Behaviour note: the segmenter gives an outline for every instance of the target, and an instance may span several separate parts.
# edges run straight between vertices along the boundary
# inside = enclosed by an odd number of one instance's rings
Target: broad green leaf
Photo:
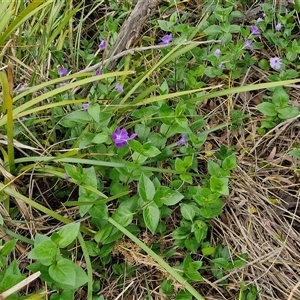
[[[103,132],[104,133],[100,133],[93,137],[93,138],[91,142],[95,144],[101,144],[107,142],[107,141],[109,137],[107,133]]]
[[[153,200],[155,193],[155,187],[153,183],[147,176],[142,173],[138,185],[138,192],[141,199],[146,202],[149,201]]]
[[[274,104],[277,106],[282,107],[282,106],[287,104],[289,100],[289,97],[287,93],[283,88],[284,87],[276,87],[273,93],[272,102]]]
[[[160,186],[155,196],[156,197],[159,193],[159,196],[163,203],[164,204],[168,206],[174,205],[181,201],[184,197],[182,194],[176,191],[174,191],[167,187],[163,186],[161,188]]]
[[[212,176],[210,179],[210,188],[212,192],[214,192],[218,193],[222,195],[229,195],[228,180],[229,182],[228,178],[219,178]]]
[[[57,232],[59,234],[60,238],[58,241],[58,244],[59,248],[64,248],[71,244],[77,237],[78,233],[79,233],[80,223],[73,223],[75,222],[66,225]]]
[[[183,182],[188,182],[186,183],[192,184],[193,182],[193,177],[191,175],[185,174],[181,174],[180,177]]]
[[[226,170],[231,170],[235,168],[236,168],[237,164],[236,162],[236,158],[235,154],[231,154],[231,155],[226,157],[222,163],[222,168],[224,168]]]
[[[222,33],[222,31],[220,27],[221,26],[216,25],[212,25],[208,27],[204,30],[204,33],[207,35],[215,35],[221,33]]]
[[[95,103],[91,105],[88,108],[88,113],[91,117],[92,115],[93,120],[97,123],[101,122],[100,121],[100,105],[97,103]]]
[[[74,165],[68,164],[64,164],[64,166],[66,173],[66,177],[67,175],[69,176],[73,179],[79,184],[81,184],[82,180],[82,175]]]
[[[273,117],[271,116],[276,116],[277,114],[276,106],[272,103],[264,102],[260,104],[259,104],[256,106],[259,111],[265,115],[268,116]]]
[[[82,125],[83,126],[89,123],[92,119],[90,115],[85,111],[75,111],[70,113],[64,118],[63,118],[61,122],[60,122],[62,126],[70,128],[72,128],[78,125]]]
[[[150,146],[149,149],[143,151],[142,155],[144,155],[146,157],[154,157],[160,154],[162,152],[159,149],[153,146]]]
[[[128,143],[130,147],[133,151],[135,151],[140,154],[143,154],[144,150],[144,147],[143,146],[139,141],[135,140],[129,140]]]
[[[288,154],[293,156],[300,160],[300,149],[294,149],[290,151],[289,150]]]
[[[219,177],[220,175],[220,171],[221,173],[220,169],[221,169],[219,165],[215,162],[211,160],[208,160],[208,164],[207,165],[208,169],[208,173],[212,176]]]
[[[160,211],[158,207],[155,203],[152,202],[151,204],[146,206],[143,210],[143,218],[147,228],[154,234],[158,225],[160,218]]]
[[[41,242],[36,246],[33,249],[29,254],[28,257],[30,259],[35,259],[40,261],[43,265],[48,266],[54,263],[59,252],[58,246],[52,241],[50,240],[46,240]]]
[[[14,248],[17,242],[17,240],[16,239],[12,239],[14,240],[7,241],[0,250],[0,255],[3,256],[7,256]]]
[[[112,216],[112,220],[113,219],[118,222],[121,226],[125,227],[129,225],[132,222],[133,216],[132,212],[126,207],[122,206],[117,209]]]
[[[180,210],[182,215],[184,219],[188,220],[193,221],[193,220],[195,216],[195,211],[193,207],[194,206],[192,206],[188,204],[182,203],[180,206]]]
[[[298,12],[300,12],[300,0],[295,0],[294,5],[294,9]]]
[[[202,209],[201,207],[199,212],[202,217],[207,219],[211,219],[216,217],[220,215],[223,211],[222,208],[215,208],[207,207],[203,207]]]
[[[198,220],[192,225],[192,232],[194,233],[196,240],[199,244],[206,238],[208,229],[208,225],[205,222]]]
[[[95,205],[89,210],[89,214],[91,217],[99,220],[108,219],[108,208],[106,204],[104,202],[103,204],[99,204]]]
[[[111,234],[113,227],[111,224],[107,224],[103,227],[95,234],[94,238],[97,243],[103,242],[107,237]]]
[[[182,240],[188,237],[191,231],[190,228],[186,227],[180,227],[178,228],[172,232],[172,237],[176,240]]]
[[[198,271],[194,270],[189,270],[185,271],[185,276],[189,278],[190,280],[195,281],[203,281],[203,278]]]
[[[68,285],[72,287],[75,287],[76,279],[76,271],[75,271],[73,262],[68,259],[61,258],[56,264],[52,264],[49,269],[49,274],[53,280],[59,283],[64,283],[62,284]]]
[[[288,106],[279,110],[278,108],[278,117],[283,120],[284,120],[288,119],[293,118],[299,115],[299,111],[296,107]]]

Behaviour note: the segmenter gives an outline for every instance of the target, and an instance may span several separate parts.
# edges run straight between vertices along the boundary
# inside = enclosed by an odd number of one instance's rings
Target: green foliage
[[[41,278],[46,281],[54,289],[58,289],[62,290],[70,296],[68,299],[70,299],[78,288],[84,285],[88,282],[88,278],[84,270],[69,258],[63,256],[60,248],[66,248],[74,242],[78,236],[80,224],[74,223],[70,223],[61,228],[60,230],[54,233],[49,237],[43,235],[37,234],[34,245],[34,247],[29,253],[28,258],[35,260],[37,261],[30,265],[29,264],[28,269],[34,272],[39,271],[41,272]]]
[[[293,118],[299,115],[299,110],[295,107],[291,106],[289,103],[289,97],[285,90],[281,86],[274,89],[272,98],[270,102],[264,102],[258,105],[257,104],[257,109],[261,112],[266,116],[266,120],[262,121],[261,128],[271,129],[283,120]]]
[[[239,6],[249,4],[245,1],[204,1],[197,23],[185,12],[190,10],[191,1],[165,1],[158,7],[160,19],[149,18],[149,26],[135,43],[146,47],[119,57],[115,73],[108,70],[118,33],[135,5],[128,1],[109,1],[110,11],[99,18],[97,12],[106,10],[108,1],[77,1],[76,7],[72,1],[24,1],[3,2],[0,6],[0,44],[3,49],[1,61],[13,60],[17,65],[15,82],[27,83],[25,89],[10,95],[8,77],[2,72],[3,103],[0,124],[2,134],[7,136],[7,150],[5,143],[1,146],[3,162],[1,189],[4,206],[14,222],[27,222],[10,201],[11,197],[45,214],[51,225],[62,222],[67,224],[49,235],[37,233],[33,238],[35,243],[27,258],[35,261],[27,268],[32,271],[41,271],[41,280],[46,282],[52,293],[51,299],[73,299],[80,288],[87,290],[87,299],[100,298],[102,279],[118,278],[118,286],[122,286],[127,278],[135,275],[137,266],[127,266],[122,255],[115,260],[116,247],[123,247],[129,237],[153,258],[157,256],[172,260],[176,250],[183,257],[173,269],[162,260],[156,259],[171,275],[162,279],[161,289],[166,296],[182,299],[203,298],[192,286],[194,282],[202,282],[209,269],[217,281],[229,272],[246,264],[248,254],[232,254],[227,247],[211,243],[212,219],[222,215],[230,189],[231,172],[238,166],[235,145],[222,146],[222,139],[213,145],[212,151],[206,151],[206,146],[216,137],[225,135],[229,127],[236,139],[251,123],[250,114],[246,112],[246,105],[237,98],[232,102],[231,95],[257,90],[267,90],[262,103],[255,108],[265,116],[256,133],[262,134],[286,120],[300,115],[298,109],[290,104],[287,86],[299,82],[297,69],[300,46],[295,36],[296,12],[300,10],[299,2],[295,1],[294,10],[284,12],[268,3],[262,5],[265,16],[260,22],[253,20],[248,24],[242,24],[244,16]],[[8,257],[15,247],[16,239],[4,244],[0,251],[0,289],[4,290],[23,279],[15,259],[9,264]],[[268,83],[246,85],[241,83],[254,68],[260,68]],[[241,284],[240,299],[254,299],[259,295],[256,286]],[[280,56],[280,69],[270,65],[270,56],[261,51],[266,45]],[[172,34],[173,42],[157,45],[164,34]],[[185,287],[177,293],[170,278],[174,278]],[[64,76],[58,74],[57,67],[65,67],[70,75]],[[117,129],[127,131],[128,139],[116,135]],[[262,33],[258,36],[251,32],[250,25],[255,25]],[[56,211],[57,207],[73,206],[69,212]],[[300,151],[296,148],[288,153],[300,159]],[[32,181],[42,188],[38,193],[30,187]],[[6,217],[0,215],[0,225],[6,228]],[[86,272],[76,262],[83,258],[86,268]],[[106,40],[106,49],[99,49],[99,42]],[[93,284],[93,270],[101,274]],[[274,30],[274,24],[281,22],[283,29]],[[256,117],[254,107],[250,107],[251,117]],[[205,102],[212,98],[216,107]],[[221,284],[225,285],[230,282],[227,278]],[[201,250],[203,256],[195,258]],[[8,299],[18,298],[16,293]],[[24,196],[29,194],[35,201]]]

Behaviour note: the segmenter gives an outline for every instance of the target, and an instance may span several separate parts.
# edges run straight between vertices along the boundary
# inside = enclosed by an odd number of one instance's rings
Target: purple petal
[[[276,31],[280,31],[282,28],[282,24],[281,23],[277,23],[275,27],[275,28]]]
[[[133,134],[127,139],[130,140],[131,140],[135,138],[136,136],[137,138],[137,134],[133,133],[135,134]]]
[[[106,40],[102,40],[99,45],[99,49],[102,50],[106,48],[106,44],[107,44]]]
[[[217,58],[218,57],[221,55],[221,50],[220,49],[216,49],[214,52],[214,54]]]
[[[282,58],[276,57],[272,57],[274,58],[270,58],[270,65],[273,69],[278,70],[280,69],[282,64],[281,59]]]
[[[183,145],[187,143],[186,138],[187,138],[187,134],[183,134],[179,141],[177,143],[178,146]]]
[[[123,87],[118,83],[116,83],[115,89],[119,92],[121,92],[119,93],[123,92]]]
[[[161,39],[161,43],[160,41],[159,45],[165,45],[171,43],[173,39],[172,34],[168,34],[164,35]]]
[[[98,69],[94,74],[93,76],[95,76],[102,75],[103,71],[102,73],[102,69]]]
[[[245,48],[252,50],[253,50],[252,41],[248,39],[245,39],[245,43],[244,44]]]
[[[68,74],[68,70],[66,68],[62,67],[58,67],[58,75],[61,77],[66,76]]]
[[[90,104],[88,103],[84,103],[82,106],[83,110],[85,111],[89,108]]]
[[[260,35],[261,33],[258,27],[254,25],[251,25],[250,27],[250,31],[252,35]]]

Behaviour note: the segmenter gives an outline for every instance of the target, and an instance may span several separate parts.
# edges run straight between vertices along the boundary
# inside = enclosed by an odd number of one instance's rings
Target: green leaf
[[[132,222],[133,216],[132,212],[126,207],[122,206],[124,207],[119,207],[114,213],[111,218],[118,222],[121,226],[125,227],[129,225]]]
[[[185,276],[189,279],[193,281],[203,281],[203,278],[198,271],[194,270],[190,270],[192,271],[185,271]]]
[[[174,205],[181,201],[184,197],[182,194],[176,191],[174,191],[169,188],[165,186],[161,186],[163,187],[159,187],[154,197],[154,198],[159,197],[165,205],[169,206]]]
[[[160,154],[162,152],[159,149],[153,146],[150,146],[149,148],[143,151],[142,155],[144,155],[146,157],[154,157]]]
[[[298,12],[300,12],[300,0],[295,0],[294,5],[294,9]]]
[[[193,177],[191,175],[185,174],[181,174],[180,177],[183,182],[188,182],[186,183],[192,184],[193,182]]]
[[[294,149],[290,151],[289,150],[288,154],[293,156],[300,160],[300,149]]]
[[[182,203],[180,206],[180,210],[182,215],[184,219],[188,220],[193,221],[193,220],[195,216],[195,211],[193,207],[194,206],[192,206],[188,204]]]
[[[64,164],[64,167],[67,175],[68,175],[73,179],[79,184],[83,183],[82,182],[82,175],[77,169],[74,165],[68,164]]]
[[[50,266],[49,270],[49,274],[53,280],[59,283],[62,283],[70,286],[75,287],[76,279],[76,271],[75,271],[73,262],[68,259],[61,258],[57,263]]]
[[[259,104],[256,106],[258,110],[262,113],[267,116],[273,117],[277,115],[277,113],[276,106],[272,103],[264,102],[260,104]]]
[[[78,233],[79,233],[80,223],[73,223],[75,222],[71,223],[66,225],[57,232],[59,234],[60,238],[57,243],[59,247],[60,248],[64,248],[71,244],[77,237]]]
[[[208,230],[208,225],[204,222],[200,220],[197,220],[197,221],[193,223],[192,228],[192,232],[194,233],[196,240],[199,244],[206,238]]]
[[[235,168],[236,168],[237,164],[236,162],[236,158],[235,154],[231,154],[231,155],[226,157],[222,163],[222,168],[226,170],[231,170]]]
[[[94,136],[91,142],[95,144],[102,144],[108,141],[108,137],[109,138],[108,134],[109,133],[103,132],[101,133],[100,133]]]
[[[219,178],[212,176],[210,179],[210,188],[212,192],[216,192],[222,195],[229,195],[228,180],[229,182],[228,178]]]
[[[172,281],[168,279],[166,279],[162,282],[161,287],[161,288],[164,294],[168,296],[173,296],[174,294],[174,290]]]
[[[293,118],[299,115],[299,111],[296,107],[288,106],[279,110],[278,108],[278,117],[283,120],[284,120],[288,119]]]
[[[138,141],[136,140],[129,140],[128,142],[130,147],[132,150],[137,152],[138,153],[143,155],[144,149],[143,145]]]
[[[14,248],[17,242],[17,240],[15,239],[13,240],[9,240],[11,241],[5,242],[5,243],[1,249],[0,251],[0,255],[3,256],[7,256]]]
[[[221,33],[222,33],[222,31],[220,27],[221,26],[216,25],[212,25],[208,27],[204,30],[204,33],[207,35],[215,35]]]
[[[41,242],[36,246],[35,246],[28,256],[29,259],[35,259],[40,261],[43,265],[48,266],[52,264],[56,259],[57,255],[59,255],[59,251],[58,247],[53,241],[49,240],[46,240]]]
[[[97,243],[103,242],[107,237],[109,237],[112,231],[113,227],[112,225],[108,223],[104,226],[95,234],[94,238]]]
[[[146,176],[142,173],[138,185],[138,192],[141,199],[146,202],[149,201],[153,200],[155,193],[155,187],[152,181]]]
[[[176,240],[182,240],[188,237],[190,233],[190,228],[186,227],[182,227],[184,226],[178,228],[172,232],[172,237]]]
[[[286,105],[289,101],[289,97],[287,93],[284,89],[283,87],[276,87],[273,93],[272,102],[274,104],[277,106],[281,106]]]
[[[157,20],[158,23],[160,28],[164,31],[168,32],[171,31],[171,28],[174,24],[174,22],[170,22],[163,20]]]
[[[75,111],[70,113],[66,115],[66,117],[61,120],[60,124],[65,127],[72,128],[77,126],[78,125],[84,126],[85,125],[89,123],[92,119],[90,115],[85,111]]]
[[[218,177],[220,176],[221,169],[219,165],[215,162],[211,160],[208,160],[208,166],[207,164],[208,169],[208,173],[213,176]]]
[[[100,105],[98,103],[94,103],[88,107],[88,113],[93,119],[96,123],[99,123],[100,121]]]
[[[89,215],[93,218],[97,219],[98,220],[104,220],[108,219],[108,208],[106,204],[104,203],[102,204],[98,204],[93,206],[89,211]]]
[[[147,228],[154,234],[158,225],[160,218],[160,211],[158,207],[155,203],[152,202],[151,204],[146,206],[143,210],[143,218]]]
[[[197,250],[199,246],[199,243],[197,242],[195,237],[188,237],[188,238],[184,240],[184,245],[187,249],[188,250],[194,253],[197,253]]]

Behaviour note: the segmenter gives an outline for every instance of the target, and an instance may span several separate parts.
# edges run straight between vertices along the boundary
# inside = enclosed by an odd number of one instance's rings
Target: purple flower
[[[66,68],[62,67],[58,67],[58,75],[61,77],[66,76],[68,74],[68,70]]]
[[[244,47],[248,49],[253,50],[252,41],[248,39],[245,39],[244,46]]]
[[[102,69],[98,69],[94,74],[93,76],[95,76],[102,75],[103,71],[102,73]]]
[[[262,21],[264,20],[260,17],[256,20],[257,22],[257,23]]]
[[[218,67],[221,69],[224,69],[225,68],[224,63],[225,62],[221,62]]]
[[[180,139],[177,143],[178,146],[183,145],[185,145],[187,143],[186,138],[187,138],[187,134],[183,134]]]
[[[250,29],[252,35],[260,35],[261,33],[258,27],[254,25],[252,25],[251,24]]]
[[[89,108],[90,104],[88,103],[84,103],[82,106],[83,110],[85,111]]]
[[[277,57],[272,57],[274,58],[270,58],[270,65],[273,69],[278,70],[280,69],[282,64],[281,59]]]
[[[166,45],[172,42],[173,39],[172,34],[168,34],[164,35],[161,39],[161,43],[160,41],[159,45]]]
[[[111,135],[111,137],[115,144],[117,148],[120,148],[124,146],[128,145],[128,140],[130,140],[134,139],[137,135],[138,134],[133,134],[129,137],[128,133],[126,129],[121,129],[118,127],[115,132]]]
[[[67,173],[65,173],[65,179],[67,180],[71,179],[71,176]]]
[[[277,31],[280,31],[282,28],[282,24],[279,22],[278,22],[275,27],[276,32]]]
[[[119,92],[121,92],[119,93],[123,92],[123,87],[118,83],[116,83],[115,89]]]
[[[99,45],[99,49],[102,50],[104,50],[106,48],[106,44],[107,44],[106,40],[102,40]]]
[[[214,52],[214,54],[217,58],[218,57],[221,55],[221,50],[220,49],[216,49]]]

